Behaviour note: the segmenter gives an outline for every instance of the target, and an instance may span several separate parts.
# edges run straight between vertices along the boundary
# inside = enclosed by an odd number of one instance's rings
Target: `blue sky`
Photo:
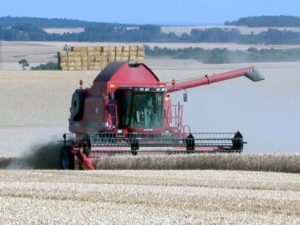
[[[186,25],[190,24],[195,25],[200,24],[221,24],[225,21],[235,20],[241,17],[249,16],[270,15],[289,15],[300,16],[300,1],[298,0],[211,0],[122,0],[86,0],[82,1],[70,0],[5,0],[1,0],[0,16],[25,16],[55,18],[65,18],[104,22],[134,23],[137,24],[175,24]]]

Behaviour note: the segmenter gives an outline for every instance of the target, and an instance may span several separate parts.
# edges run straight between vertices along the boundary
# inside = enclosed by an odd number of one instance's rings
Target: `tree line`
[[[287,16],[282,15],[278,16],[261,16],[249,17],[241,18],[236,21],[229,22],[225,22],[224,25],[244,26],[253,27],[300,27],[300,17],[292,16]]]
[[[30,24],[35,27],[40,28],[76,28],[92,26],[99,24],[99,25],[103,24],[107,24],[109,23],[97,22],[92,22],[80,20],[70,19],[59,19],[55,18],[51,19],[46,18],[28,17],[16,17],[7,16],[3,17],[0,17],[0,26],[3,27],[10,27],[22,24]],[[131,26],[130,24],[126,24],[110,23],[111,25],[120,27],[123,26]]]
[[[152,48],[148,46],[145,46],[145,52],[146,56],[155,57],[168,57],[176,59],[194,59],[202,62],[206,64],[238,63],[265,62],[300,61],[300,49],[295,48],[293,49],[262,49],[250,48],[246,50],[229,50],[225,48],[206,49],[197,47],[195,48],[192,47],[188,48],[175,49],[165,48],[160,48],[156,46]]]
[[[239,30],[233,29],[209,28],[211,29],[202,30],[192,29],[190,34],[185,33],[181,35],[177,35],[174,33],[162,33],[160,27],[151,25],[142,25],[133,29],[129,29],[125,27],[114,27],[110,25],[97,25],[85,28],[85,32],[78,33],[50,34],[41,29],[28,24],[21,24],[6,28],[0,27],[0,40],[11,41],[67,41],[90,42],[161,42],[169,42],[198,43],[204,42],[213,43],[231,43],[254,44],[300,44],[300,32],[284,31],[280,31],[273,28],[259,34],[241,34]]]
[[[88,42],[170,42],[197,43],[201,42],[216,43],[231,43],[254,44],[300,44],[300,32],[286,31],[287,30],[282,31],[275,29],[268,29],[267,31],[256,34],[241,34],[238,29],[226,28],[211,28],[202,30],[198,29],[192,29],[190,33],[184,33],[181,35],[177,35],[173,32],[166,33],[162,32],[161,27],[153,25],[145,25],[133,26],[122,24],[94,23],[81,21],[73,21],[66,20],[64,24],[61,20],[52,23],[60,27],[70,25],[86,25],[84,32],[76,33],[63,33],[65,34],[49,33],[45,32],[41,27],[47,19],[40,21],[33,20],[33,23],[25,23],[17,22],[20,20],[13,20],[14,23],[5,23],[10,26],[0,26],[0,40],[13,41],[65,41]],[[32,20],[28,19],[23,22],[29,22]]]

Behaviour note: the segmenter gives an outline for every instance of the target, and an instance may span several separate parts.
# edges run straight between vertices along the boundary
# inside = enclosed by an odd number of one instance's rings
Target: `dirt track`
[[[32,171],[1,171],[0,180],[0,220],[2,224],[18,223],[29,224],[51,224],[58,223],[81,224],[85,223],[96,224],[242,224],[300,224],[300,174],[294,174],[251,172],[221,171],[100,171],[89,172]]]

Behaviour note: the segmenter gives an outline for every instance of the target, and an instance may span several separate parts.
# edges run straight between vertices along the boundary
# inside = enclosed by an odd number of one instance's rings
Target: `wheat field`
[[[7,224],[300,224],[300,174],[295,174],[258,172],[195,170],[179,171],[122,171],[116,170],[80,172],[60,171],[5,170],[0,172],[0,224]]]
[[[189,102],[185,104],[185,123],[190,125],[193,132],[229,131],[240,128],[248,144],[245,148],[245,152],[284,153],[279,162],[277,158],[259,160],[254,156],[247,161],[247,156],[232,156],[231,160],[215,155],[184,159],[190,165],[199,165],[195,170],[188,170],[181,158],[173,158],[166,164],[159,159],[153,158],[142,161],[140,157],[130,158],[125,167],[136,166],[138,161],[149,165],[168,166],[173,169],[180,164],[184,170],[115,170],[76,171],[38,170],[27,170],[23,168],[51,169],[56,168],[51,162],[54,157],[51,143],[56,143],[68,129],[68,122],[70,102],[73,91],[78,87],[78,80],[83,79],[85,88],[91,85],[97,73],[90,71],[78,72],[50,71],[15,71],[21,69],[17,62],[24,57],[33,65],[56,60],[55,52],[61,50],[65,43],[9,42],[1,42],[4,56],[0,74],[2,88],[0,90],[0,167],[13,169],[0,171],[0,224],[300,224],[300,205],[299,142],[299,63],[261,63],[256,65],[265,76],[267,81],[254,84],[243,78],[189,91]],[[148,59],[147,63],[163,81],[180,80],[192,77],[221,72],[246,66],[237,64],[217,65],[204,65],[192,60],[159,60]],[[97,168],[109,167],[117,162],[122,166],[122,161],[109,158],[106,164],[97,160]],[[272,165],[275,171],[284,171],[293,173],[235,171],[244,168],[252,170],[267,170]],[[10,162],[16,162],[15,157],[30,159],[28,167]],[[231,49],[249,48],[245,46],[228,44]],[[175,104],[182,98],[181,94],[172,96]],[[207,44],[208,49],[221,45]],[[174,48],[183,46],[178,44],[169,44]],[[48,146],[47,150],[35,146]],[[37,152],[44,152],[40,156]]]
[[[300,154],[253,154],[213,153],[207,154],[201,154],[173,155],[140,155],[136,156],[130,155],[103,156],[98,158],[92,159],[96,170],[101,170],[232,170],[255,171],[286,172],[284,173],[296,173],[300,174]],[[48,145],[40,146],[30,153],[21,157],[0,157],[0,169],[60,169],[60,154],[61,144]]]
[[[285,172],[296,173],[300,173],[300,154],[235,154],[231,153],[227,154],[222,153],[216,154],[201,154],[177,155],[169,156],[171,155],[161,156],[114,156],[102,157],[95,160],[96,169],[119,169],[142,170],[148,169],[153,170],[180,170],[199,169],[203,170],[207,169],[220,170],[236,170],[259,171]]]

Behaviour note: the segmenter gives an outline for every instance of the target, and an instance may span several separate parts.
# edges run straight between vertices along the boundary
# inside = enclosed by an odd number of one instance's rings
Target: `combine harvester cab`
[[[64,169],[72,169],[76,167],[80,169],[94,169],[93,159],[102,156],[124,154],[162,154],[216,152],[242,152],[244,143],[241,132],[225,133],[190,133],[188,126],[183,125],[183,104],[171,105],[170,93],[229,79],[245,76],[254,81],[259,81],[264,79],[254,67],[250,67],[233,71],[198,78],[187,82],[177,83],[173,80],[170,84],[160,81],[156,75],[144,64],[130,64],[126,62],[115,62],[108,65],[95,79],[91,88],[82,89],[82,81],[80,87],[73,93],[70,110],[69,130],[76,136],[70,140],[68,134],[64,134],[64,145],[61,156],[61,164]]]

